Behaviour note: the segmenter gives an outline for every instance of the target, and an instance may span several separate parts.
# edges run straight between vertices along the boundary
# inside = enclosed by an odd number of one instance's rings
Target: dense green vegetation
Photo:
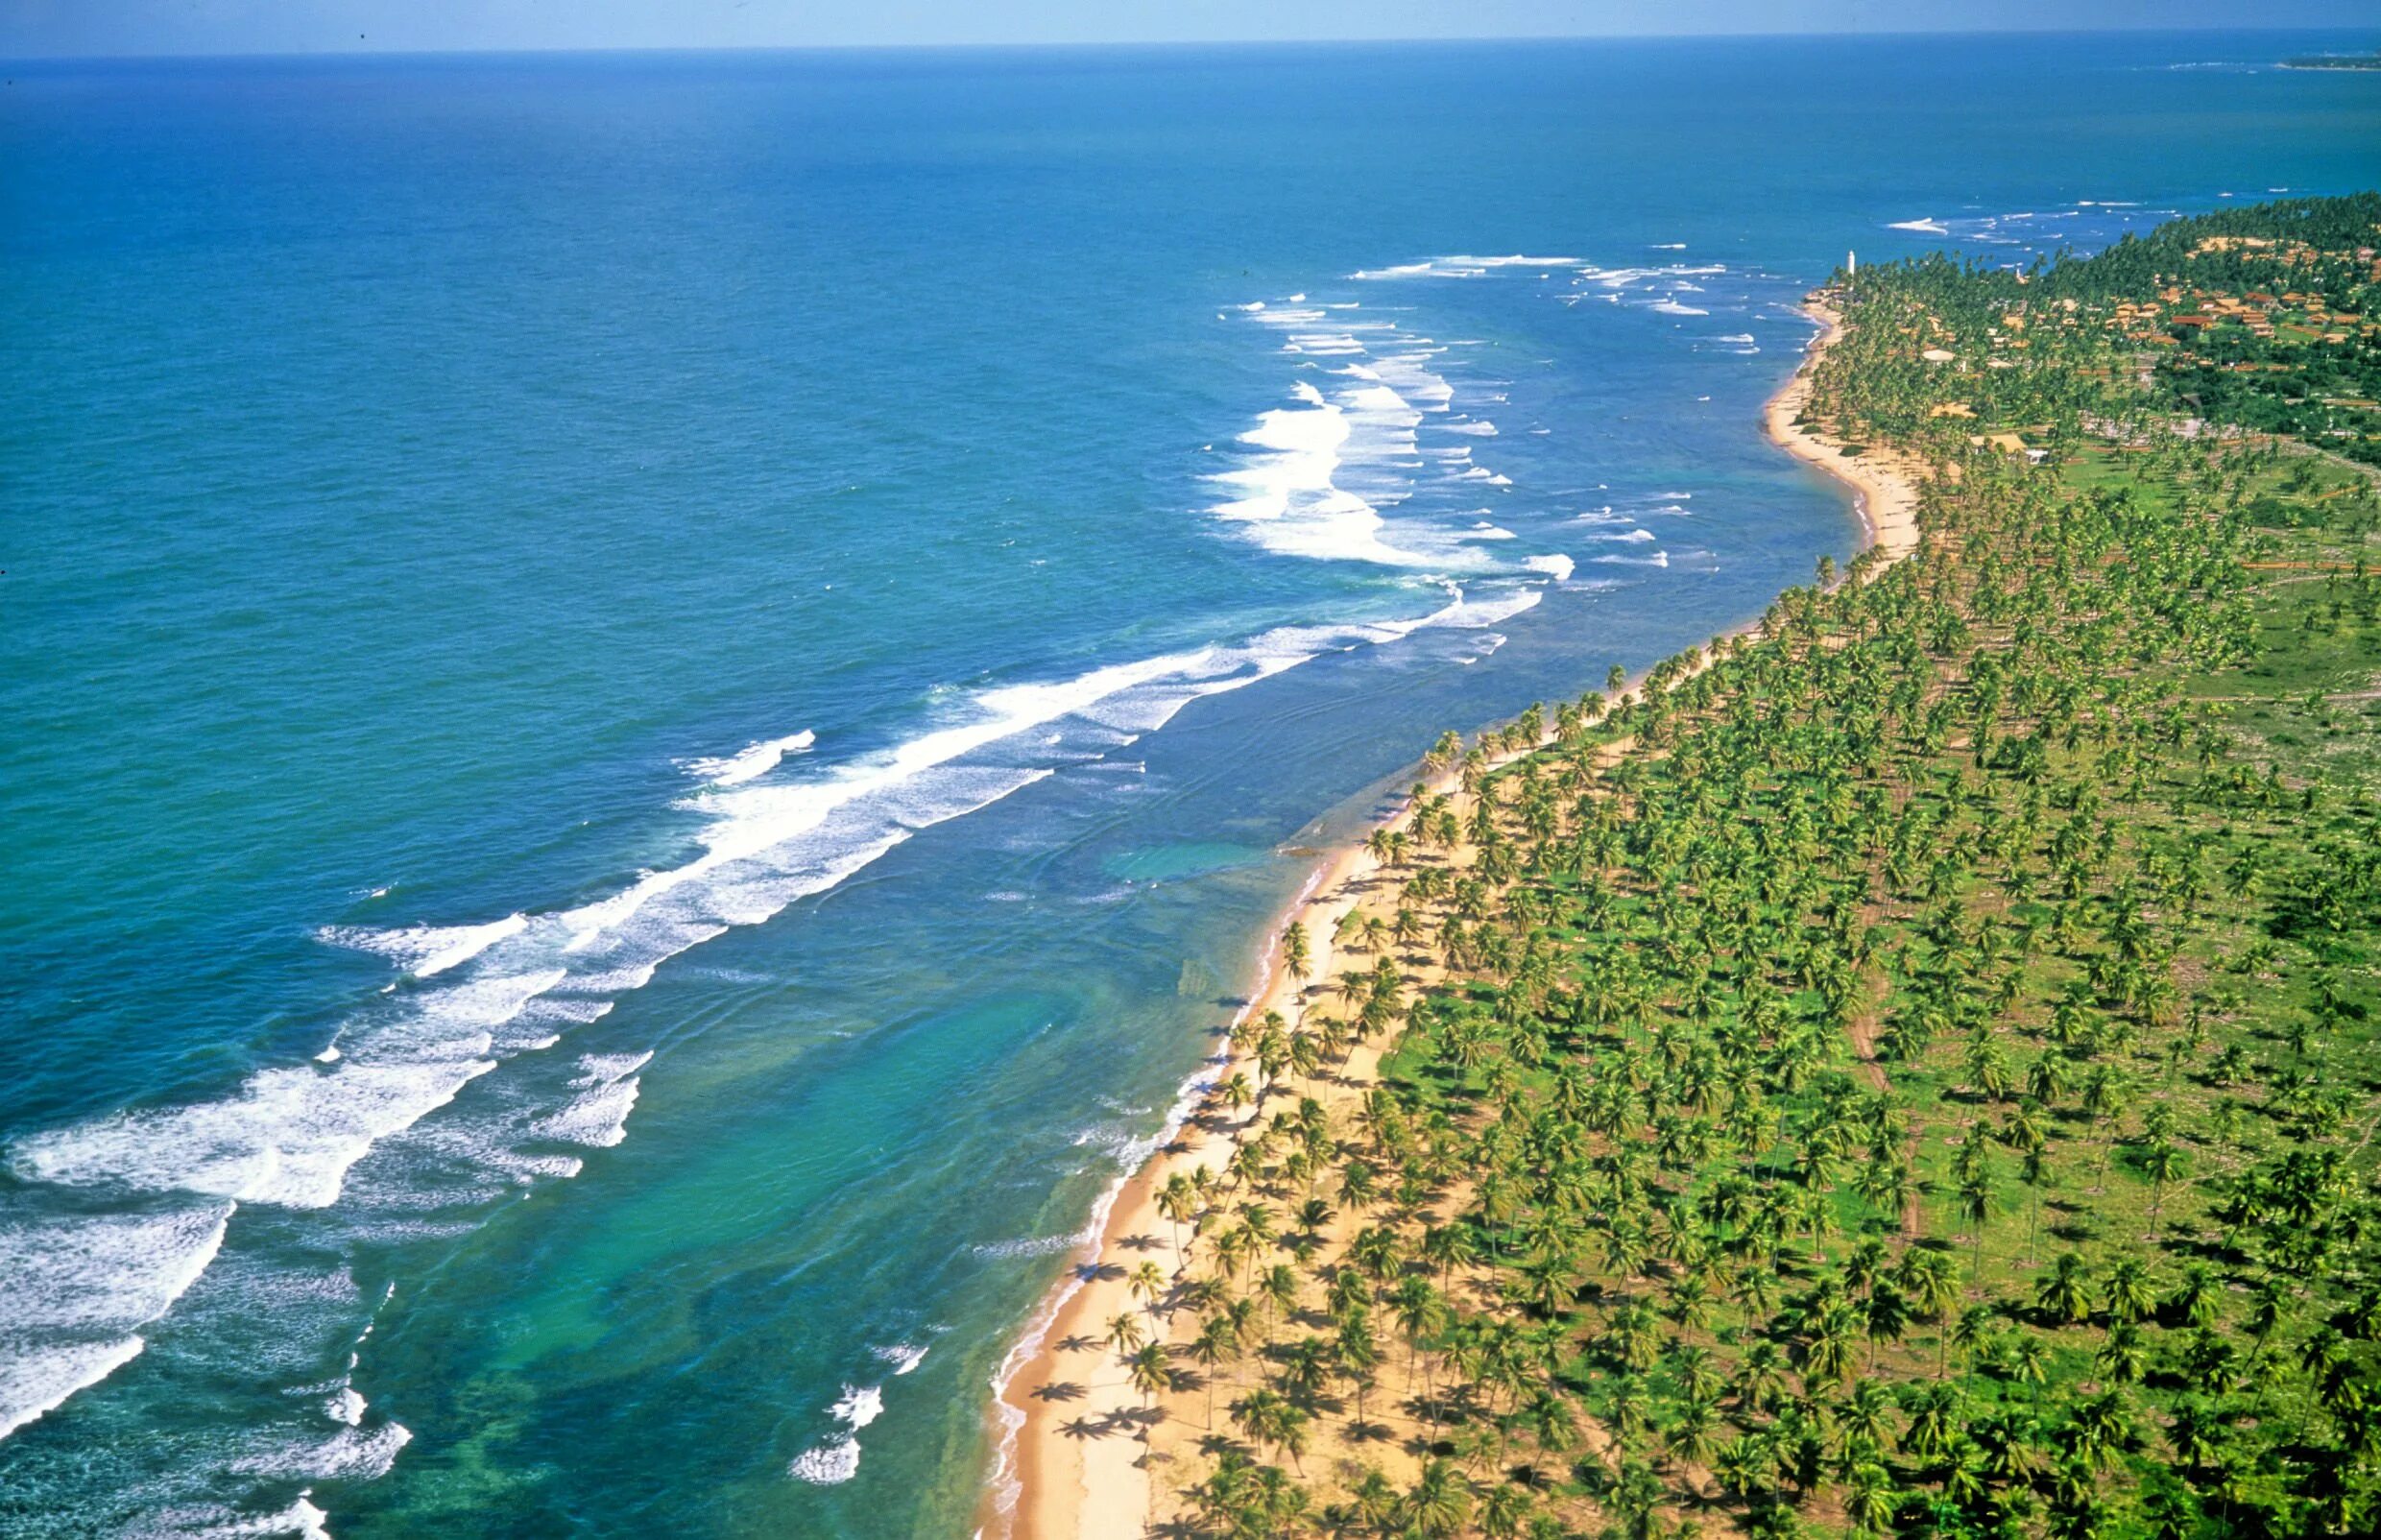
[[[1864,402],[1882,431],[1952,449],[1975,424],[1965,418],[1928,419],[1927,411],[1952,401],[1970,407],[1986,425],[2020,429],[2063,445],[2176,422],[2294,435],[2347,457],[2381,466],[2381,194],[2337,199],[2300,199],[2178,219],[2089,258],[2042,261],[2023,270],[1958,261],[1946,255],[1861,274],[1860,291],[1875,328],[1864,350]]]
[[[1172,1470],[1186,1534],[1421,1536],[1712,1532],[2090,1536],[2354,1535],[2381,1526],[2381,1024],[2380,584],[2370,567],[2380,506],[2369,472],[2294,442],[2177,434],[2175,387],[2087,310],[2151,292],[2212,234],[2369,248],[2381,200],[2235,209],[2029,278],[1939,261],[1868,270],[1836,295],[1851,329],[1823,361],[1810,412],[1853,442],[1896,444],[1933,463],[1917,555],[1886,568],[1866,558],[1778,599],[1757,637],[1658,667],[1639,692],[1537,713],[1461,757],[1463,791],[1423,798],[1380,847],[1403,879],[1369,931],[1370,968],[1342,976],[1300,1022],[1259,1024],[1270,1108],[1222,1183],[1170,1194],[1206,1264],[1162,1303],[1192,1347],[1134,1353],[1146,1385],[1225,1387],[1197,1468]],[[1333,1117],[1315,1082],[1364,1034],[1398,1034],[1359,1110]],[[2038,465],[1970,438],[2020,423],[2049,454]]]

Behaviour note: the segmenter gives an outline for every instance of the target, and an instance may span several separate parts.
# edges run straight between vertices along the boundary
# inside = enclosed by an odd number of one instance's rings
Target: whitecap
[[[298,1540],[333,1540],[327,1528],[327,1514],[311,1501],[310,1487],[282,1511],[264,1515],[241,1515],[228,1508],[209,1505],[173,1512],[164,1526],[145,1528],[139,1532],[153,1540],[177,1537],[180,1540],[263,1540],[267,1537],[294,1536]]]
[[[566,1106],[534,1123],[534,1133],[541,1138],[594,1147],[614,1147],[625,1140],[627,1120],[637,1100],[640,1083],[636,1072],[651,1060],[651,1052],[585,1056],[579,1060],[581,1072],[570,1081],[579,1094]]]
[[[0,1438],[56,1408],[79,1391],[104,1380],[143,1352],[145,1339],[136,1335],[111,1339],[78,1342],[30,1350],[12,1346],[0,1360]]]
[[[214,1202],[143,1214],[80,1215],[40,1222],[11,1220],[0,1229],[0,1437],[46,1413],[77,1391],[104,1379],[144,1351],[137,1329],[164,1315],[219,1254],[233,1204]]]
[[[977,1243],[972,1249],[974,1254],[990,1259],[1004,1260],[1029,1258],[1059,1254],[1078,1248],[1088,1243],[1094,1238],[1079,1234],[1018,1239],[1006,1240]]]
[[[29,1180],[155,1192],[186,1191],[306,1210],[335,1203],[347,1172],[377,1142],[449,1101],[470,1080],[493,1068],[492,1028],[504,1024],[565,976],[564,969],[548,968],[532,974],[476,978],[396,997],[369,1025],[348,1029],[346,1052],[332,1065],[274,1068],[255,1072],[228,1098],[174,1108],[120,1114],[30,1137],[18,1143],[10,1165]]]
[[[855,1431],[865,1428],[878,1419],[883,1412],[883,1400],[880,1386],[857,1386],[847,1383],[842,1387],[841,1395],[830,1409],[831,1415]]]
[[[777,769],[786,754],[806,752],[815,742],[815,733],[806,730],[789,735],[757,742],[731,757],[694,759],[687,767],[691,773],[719,785],[738,785]]]
[[[861,1450],[856,1439],[845,1436],[832,1439],[805,1451],[790,1462],[787,1473],[795,1479],[816,1485],[832,1485],[850,1481],[857,1473]]]
[[[326,1440],[299,1443],[235,1459],[230,1467],[244,1474],[288,1479],[373,1480],[386,1475],[414,1435],[402,1424],[392,1422],[371,1431],[346,1426]]]
[[[527,925],[526,915],[517,912],[502,919],[485,924],[442,926],[425,925],[396,928],[350,926],[325,926],[316,932],[319,939],[330,944],[388,957],[416,977],[431,977],[469,961],[498,942],[518,934]]]
[[[914,1371],[927,1356],[928,1347],[903,1343],[873,1347],[870,1351],[875,1356],[892,1366],[892,1372],[897,1376],[906,1375]]]

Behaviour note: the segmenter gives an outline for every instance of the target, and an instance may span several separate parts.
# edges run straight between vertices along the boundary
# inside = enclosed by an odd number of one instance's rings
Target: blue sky
[[[2248,9],[2235,0],[0,0],[0,57],[213,53],[1133,41],[2218,27],[2358,27],[2375,22],[2373,0],[2265,0]]]

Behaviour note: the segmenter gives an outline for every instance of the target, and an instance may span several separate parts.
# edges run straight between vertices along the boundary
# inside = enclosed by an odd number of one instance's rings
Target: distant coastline
[[[2277,67],[2296,70],[2365,72],[2381,71],[2381,53],[2358,55],[2322,55],[2293,58],[2280,60]]]
[[[1224,1170],[1246,1133],[1271,1113],[1272,1095],[1254,1053],[1226,1049],[1193,1081],[1151,1158],[1114,1188],[1094,1214],[1094,1235],[1036,1310],[994,1379],[991,1415],[998,1450],[975,1530],[982,1540],[1116,1540],[1151,1531],[1169,1510],[1155,1470],[1178,1468],[1203,1430],[1197,1419],[1165,1416],[1167,1407],[1198,1408],[1204,1392],[1169,1391],[1151,1412],[1109,1339],[1108,1322],[1145,1311],[1146,1300],[1134,1276],[1149,1263],[1168,1281],[1181,1278],[1196,1246],[1162,1212],[1161,1195],[1170,1179]],[[1816,292],[1802,306],[1819,327],[1795,373],[1765,405],[1764,428],[1773,443],[1851,488],[1864,530],[1863,551],[1881,566],[1916,549],[1917,466],[1893,455],[1860,452],[1806,416],[1818,361],[1845,334],[1841,317]],[[1296,1023],[1335,975],[1337,926],[1351,912],[1403,886],[1363,839],[1329,851],[1269,939],[1239,1023],[1277,1011]],[[1361,1102],[1392,1040],[1356,1044],[1336,1073],[1308,1082],[1304,1091],[1339,1118]],[[1302,926],[1312,953],[1305,975],[1293,978],[1281,954],[1278,936],[1292,921]],[[1219,1089],[1238,1080],[1266,1092],[1236,1109]],[[1431,795],[1454,793],[1462,777],[1451,768],[1424,780]],[[1176,1344],[1170,1316],[1152,1316],[1161,1345]],[[1397,831],[1411,816],[1410,804],[1380,827]],[[1496,756],[1499,764],[1521,757],[1526,747]],[[1616,757],[1628,751],[1625,740],[1605,751]]]

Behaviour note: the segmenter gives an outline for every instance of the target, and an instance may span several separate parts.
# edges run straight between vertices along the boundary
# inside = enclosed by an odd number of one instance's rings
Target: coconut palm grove
[[[1806,417],[1855,454],[1894,454],[1924,468],[1916,552],[1888,565],[1872,553],[1780,597],[1757,629],[1433,757],[1459,783],[1416,795],[1373,842],[1384,872],[1298,1012],[1241,1029],[1263,1072],[1225,1083],[1218,1100],[1257,1108],[1228,1170],[1164,1195],[1193,1260],[1110,1330],[1143,1394],[1162,1514],[1181,1536],[2357,1535],[2381,1528],[2381,589],[2373,569],[2381,195],[2227,208],[2081,258],[2011,271],[1937,258],[1843,273],[1823,296],[1847,328],[1819,363]]]

